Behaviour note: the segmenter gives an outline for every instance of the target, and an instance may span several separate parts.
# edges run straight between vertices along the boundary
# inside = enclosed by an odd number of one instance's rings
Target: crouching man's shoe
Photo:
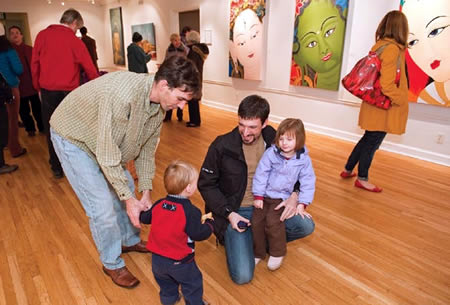
[[[131,246],[122,246],[122,253],[133,252],[149,253],[150,252],[146,247],[146,243],[148,242],[140,240],[140,242],[135,245]]]
[[[132,288],[138,285],[140,282],[127,268],[125,265],[124,267],[117,269],[108,269],[103,266],[103,270],[105,274],[106,274],[111,278],[113,282],[119,286],[126,288]]]

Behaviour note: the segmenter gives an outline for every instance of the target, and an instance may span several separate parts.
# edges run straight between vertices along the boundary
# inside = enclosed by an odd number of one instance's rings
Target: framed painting
[[[337,91],[340,83],[340,77],[346,21],[348,9],[348,0],[296,0],[293,44],[291,65],[290,84],[296,86],[305,86],[313,88],[319,88]]]
[[[400,0],[400,6],[401,10],[407,17],[409,26],[408,47],[406,54],[406,61],[409,85],[409,101],[419,103],[450,107],[450,53],[447,48],[450,44],[450,1],[446,0]]]
[[[125,66],[125,53],[124,49],[123,30],[122,16],[121,7],[110,9],[110,20],[112,40],[113,56],[113,60],[115,65]]]
[[[263,19],[265,15],[265,0],[230,0],[230,13],[229,36],[229,76],[231,77],[252,80],[261,80],[261,68],[263,61],[263,50],[264,34]]]

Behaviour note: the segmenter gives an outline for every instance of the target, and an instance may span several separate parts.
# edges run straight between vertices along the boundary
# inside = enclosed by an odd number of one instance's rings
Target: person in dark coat
[[[23,67],[23,72],[19,77],[20,104],[19,111],[20,117],[29,136],[35,136],[36,128],[35,123],[37,126],[40,133],[44,133],[44,127],[41,112],[41,102],[38,93],[34,88],[32,83],[31,66],[32,52],[33,48],[23,42],[23,34],[21,28],[17,26],[11,26],[9,29],[9,39],[18,55]],[[31,112],[30,109],[30,103],[31,105]]]
[[[86,46],[94,64],[97,70],[98,71],[99,71],[97,62],[98,58],[96,47],[96,41],[92,38],[86,35],[88,31],[87,28],[83,26],[84,27],[80,28],[80,32],[82,36],[81,39]]]
[[[134,32],[132,38],[132,43],[127,47],[128,69],[129,71],[139,73],[148,73],[147,63],[151,60],[151,53],[145,53],[141,45],[143,38],[141,34],[137,32]]]
[[[187,57],[192,60],[195,64],[199,72],[200,76],[200,80],[202,83],[203,75],[203,68],[204,62],[209,54],[209,50],[206,44],[200,42],[200,34],[196,31],[190,31],[187,35],[187,40],[189,51]],[[193,99],[188,102],[189,108],[189,120],[186,124],[187,127],[199,127],[201,123],[199,101],[200,103],[200,99]]]

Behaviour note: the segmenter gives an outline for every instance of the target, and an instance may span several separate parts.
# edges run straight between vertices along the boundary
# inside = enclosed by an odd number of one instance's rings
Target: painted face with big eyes
[[[410,33],[408,37],[409,53],[416,64],[428,75],[436,81],[443,82],[450,80],[450,54],[449,50],[450,42],[450,0],[435,0],[431,1],[421,0],[406,0],[402,8],[402,12],[407,16]]]
[[[230,52],[232,53],[232,57],[238,59],[241,64],[244,68],[244,75],[245,79],[260,79],[260,64],[261,58],[263,26],[255,12],[250,9],[246,9],[239,14],[236,18],[233,30],[233,40],[230,44]]]
[[[341,17],[338,8],[332,4],[330,0],[312,0],[308,7],[306,7],[299,20],[297,37],[300,44],[300,48],[298,53],[294,55],[294,60],[301,66],[307,64],[317,72],[327,72],[331,69],[340,65],[343,48],[343,39],[345,31],[345,21]]]

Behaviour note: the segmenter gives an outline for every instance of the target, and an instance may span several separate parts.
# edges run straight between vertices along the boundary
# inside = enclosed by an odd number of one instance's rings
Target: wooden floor
[[[214,236],[204,242],[197,243],[197,261],[204,278],[205,299],[212,304],[324,304],[329,305],[346,304],[424,304],[449,305],[450,299],[450,169],[446,167],[382,151],[377,152],[371,171],[371,181],[385,188],[381,194],[370,193],[353,187],[353,181],[339,179],[339,173],[353,144],[308,132],[307,142],[317,177],[317,184],[315,200],[309,210],[316,222],[316,232],[309,237],[288,244],[288,253],[282,268],[275,272],[269,272],[264,261],[257,266],[254,280],[249,284],[241,286],[233,284],[227,273],[223,247],[216,248]],[[7,161],[19,163],[20,169],[14,173],[0,176],[0,304],[88,304],[159,304],[158,289],[151,272],[150,255],[135,253],[123,255],[128,267],[142,282],[137,288],[130,290],[117,287],[102,273],[100,261],[90,234],[87,218],[66,179],[54,180],[48,167],[45,139],[41,134],[29,139],[21,128],[22,142],[30,153],[18,159],[11,160],[6,150]],[[232,129],[236,124],[236,114],[202,106],[203,125],[199,128],[188,128],[176,121],[164,124],[161,141],[157,154],[157,174],[155,180],[154,199],[164,196],[161,174],[169,161],[179,158],[187,160],[199,168],[211,141],[218,135]],[[197,192],[192,200],[203,210],[204,203]],[[141,233],[145,240],[148,232],[148,226]]]

